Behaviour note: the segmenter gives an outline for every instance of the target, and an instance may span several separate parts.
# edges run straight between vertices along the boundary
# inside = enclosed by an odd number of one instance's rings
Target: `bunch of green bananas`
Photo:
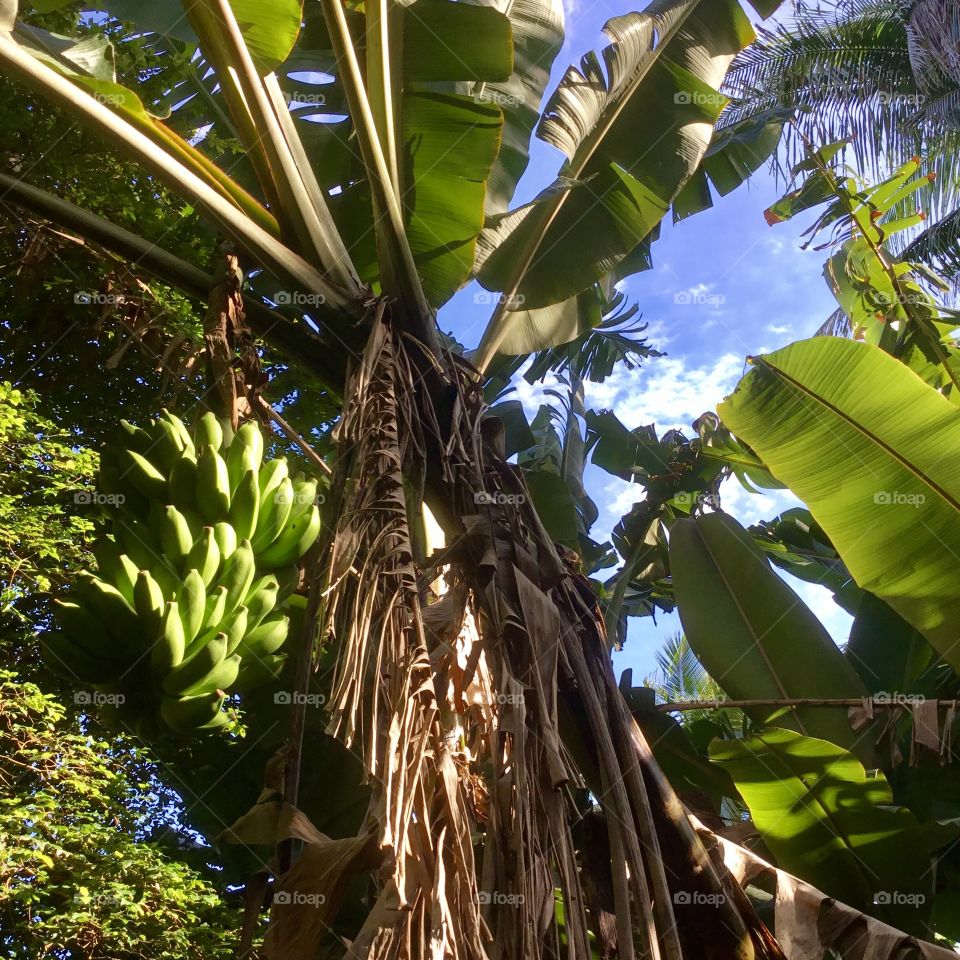
[[[251,690],[278,677],[286,655],[279,652],[289,632],[291,618],[301,614],[305,599],[295,593],[299,578],[297,562],[317,539],[320,527],[316,480],[289,477],[286,459],[265,460],[260,427],[248,421],[232,435],[211,412],[201,418],[192,437],[180,418],[166,411],[145,429],[121,420],[121,445],[102,452],[99,490],[114,497],[112,536],[104,536],[94,548],[99,574],[83,573],[65,599],[54,602],[59,628],[43,638],[53,667],[102,691],[123,693],[127,713],[152,714],[173,732],[184,734],[220,728],[230,721],[225,705],[228,692]]]

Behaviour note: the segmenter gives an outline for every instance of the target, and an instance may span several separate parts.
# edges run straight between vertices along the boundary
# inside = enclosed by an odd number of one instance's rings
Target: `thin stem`
[[[381,281],[385,292],[396,298],[406,307],[401,319],[413,325],[411,331],[423,341],[436,356],[440,352],[433,312],[426,299],[406,233],[401,206],[380,140],[342,0],[321,0],[324,15],[339,69],[348,106],[373,197],[375,225],[381,257]]]
[[[880,699],[876,697],[854,698],[783,698],[724,700],[716,699],[667,702],[655,705],[657,710],[663,712],[721,709],[748,709],[754,707],[844,707],[861,706],[869,702],[872,706],[890,709],[903,707],[918,703],[935,702],[939,710],[958,706],[958,700],[939,700],[933,701],[921,695],[897,693]]]
[[[85,242],[96,244],[130,261],[132,267],[138,267],[202,301],[206,300],[215,281],[213,277],[144,238],[52,194],[0,172],[0,201],[16,204],[45,219],[77,232]],[[316,335],[306,325],[299,325],[268,307],[257,298],[245,293],[244,305],[254,331],[294,359],[309,362],[316,373],[332,391],[342,390],[346,358],[337,346]]]
[[[257,401],[264,413],[273,420],[285,435],[300,448],[305,455],[327,475],[332,475],[332,470],[314,449],[301,436],[293,427],[289,425],[271,405],[261,397],[257,396]]]
[[[911,298],[893,267],[884,254],[882,247],[857,220],[854,205],[848,191],[841,186],[833,172],[827,165],[802,132],[797,131],[818,170],[856,225],[861,227],[861,233],[871,252],[885,274],[894,292],[896,305],[903,314],[906,324],[912,323],[927,341],[956,390],[960,392],[960,371],[954,370],[949,362],[949,354],[935,331],[931,331],[924,319],[914,310]],[[906,328],[900,332],[897,345],[898,349],[902,346]]]

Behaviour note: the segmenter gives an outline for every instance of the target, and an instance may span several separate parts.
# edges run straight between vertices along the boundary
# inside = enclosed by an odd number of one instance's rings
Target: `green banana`
[[[139,571],[135,563],[125,554],[120,554],[117,558],[116,569],[110,579],[130,605],[134,604],[134,588]]]
[[[233,554],[237,547],[237,538],[235,530],[229,523],[222,521],[214,524],[214,534],[221,556],[221,560],[225,560]]]
[[[257,580],[252,586],[244,602],[248,615],[247,628],[252,629],[258,626],[262,621],[276,606],[279,587],[277,577],[271,574]]]
[[[178,435],[181,443],[180,447],[181,451],[186,451],[192,454],[194,451],[194,444],[189,432],[181,419],[172,413],[166,408],[161,408],[160,414],[162,419],[172,426]]]
[[[245,422],[235,433],[229,423],[207,412],[192,430],[170,411],[164,410],[144,428],[122,422],[119,446],[108,447],[101,456],[101,490],[119,496],[111,506],[114,536],[102,538],[94,548],[101,577],[83,574],[75,593],[55,607],[60,630],[44,642],[45,655],[73,665],[67,673],[92,685],[110,685],[128,695],[124,725],[185,733],[216,729],[234,722],[232,713],[224,708],[224,692],[238,684],[246,690],[269,683],[279,675],[288,657],[278,651],[292,630],[300,628],[305,599],[294,594],[301,575],[296,560],[311,546],[321,527],[315,503],[317,481],[300,475],[292,479],[286,459],[264,460],[265,435],[256,421]],[[158,702],[150,694],[151,676],[162,691]]]
[[[234,491],[230,507],[231,521],[238,538],[243,541],[251,538],[256,527],[259,511],[259,490],[255,470],[248,469],[240,479]]]
[[[165,697],[161,700],[159,710],[160,716],[165,724],[174,731],[181,734],[191,734],[202,729],[210,729],[218,724],[218,717],[229,717],[222,709],[225,698],[217,692],[188,698]]]
[[[160,538],[165,558],[178,568],[182,567],[193,547],[193,539],[187,519],[175,506],[167,505],[161,518],[160,525]]]
[[[273,570],[273,574],[277,579],[279,587],[277,598],[277,603],[280,604],[293,594],[299,586],[301,577],[301,571],[296,562]]]
[[[273,682],[280,677],[287,658],[285,653],[264,657],[244,657],[234,687],[245,692],[250,692]]]
[[[233,654],[246,634],[248,623],[248,609],[244,606],[240,606],[224,626],[223,631],[227,637],[227,656]]]
[[[192,453],[185,453],[175,463],[170,473],[169,484],[169,491],[171,502],[181,509],[195,509],[197,505],[196,495],[197,479],[197,463]]]
[[[125,478],[129,480],[136,489],[146,497],[153,500],[165,500],[167,491],[167,479],[145,457],[135,451],[127,449],[121,452],[118,457],[118,466],[121,480]]]
[[[157,581],[148,570],[140,570],[134,586],[134,606],[141,623],[141,628],[148,637],[154,637],[159,629],[164,610],[164,595]]]
[[[188,571],[194,569],[198,571],[203,581],[205,586],[209,586],[215,577],[220,565],[220,550],[215,539],[213,526],[205,526],[187,556],[185,566]]]
[[[228,594],[226,605],[226,613],[231,613],[246,598],[256,572],[255,559],[249,540],[244,540],[224,565],[224,570],[219,582],[227,588]]]
[[[114,580],[118,568],[120,551],[116,541],[104,536],[97,539],[92,546],[92,550],[101,578],[108,580]]]
[[[268,570],[287,565],[299,559],[314,543],[320,530],[321,522],[319,511],[314,505],[309,510],[289,522],[286,528],[273,544],[261,553],[258,559],[260,567]]]
[[[253,470],[254,474],[259,474],[263,451],[263,440],[259,428],[256,423],[249,421],[239,428],[227,452],[226,459],[232,488],[234,488],[247,470]]]
[[[282,457],[267,462],[259,472],[258,480],[260,488],[261,501],[265,501],[276,489],[284,479],[289,479],[289,471],[286,459]]]
[[[225,711],[221,711],[211,720],[203,724],[196,729],[199,731],[208,732],[214,730],[220,729],[229,725],[233,720],[231,713]]]
[[[264,657],[275,653],[283,644],[287,638],[290,620],[286,615],[281,617],[268,619],[252,630],[241,640],[239,649],[242,656]]]
[[[93,654],[97,652],[97,647],[102,641],[105,630],[105,626],[91,611],[86,605],[76,603],[71,600],[55,599],[53,603],[53,616],[57,623],[65,634]]]
[[[172,598],[176,596],[182,581],[180,574],[167,561],[163,556],[148,569],[159,585],[164,598]]]
[[[118,676],[118,668],[116,663],[90,653],[74,641],[57,631],[48,631],[40,636],[41,651],[48,665],[53,672],[67,680],[100,685],[116,680]]]
[[[185,697],[208,693],[218,690],[226,690],[236,681],[241,659],[237,654],[227,656],[227,635],[219,632],[216,637],[168,673],[162,684],[165,693]]]
[[[139,569],[151,569],[157,562],[159,553],[148,525],[140,521],[118,514],[114,518],[113,528],[115,537],[123,552],[127,554]]]
[[[217,627],[224,617],[228,595],[227,587],[219,586],[212,594],[208,594],[206,602],[203,623],[200,630],[207,631]]]
[[[177,598],[186,641],[187,646],[197,637],[205,620],[206,594],[206,588],[200,573],[196,570],[190,570],[186,576]]]
[[[152,420],[149,431],[153,443],[147,454],[149,459],[169,475],[170,470],[180,458],[183,450],[183,443],[177,431],[165,420]]]
[[[177,601],[168,601],[161,619],[158,635],[151,650],[151,668],[155,676],[161,678],[165,676],[183,660],[186,647],[185,636]]]
[[[257,551],[264,549],[274,542],[284,529],[290,517],[293,507],[294,492],[292,483],[288,477],[283,477],[279,484],[265,495],[261,494],[259,511],[256,528],[251,542]]]
[[[203,447],[219,450],[222,446],[224,437],[221,423],[212,412],[207,412],[199,420],[196,427],[194,440],[195,446],[198,451]]]
[[[111,585],[96,578],[89,578],[83,583],[78,592],[83,600],[87,601],[92,611],[102,622],[113,636],[126,643],[142,638],[136,612],[119,591]]]
[[[150,544],[156,548],[157,554],[161,556],[165,553],[162,541],[162,531],[165,520],[165,507],[162,501],[154,500],[150,502],[147,517],[147,534]]]
[[[142,454],[147,455],[153,443],[151,436],[143,429],[122,418],[119,422],[118,438],[121,447],[130,448]]]
[[[293,481],[293,488],[294,492],[292,518],[299,517],[308,510],[311,505],[315,505],[317,498],[317,490],[318,484],[316,479],[299,478]]]
[[[234,439],[235,444],[238,440],[243,447],[251,452],[254,462],[252,468],[255,472],[259,472],[264,452],[264,440],[262,431],[258,423],[251,420],[243,424],[238,430]]]
[[[108,456],[109,451],[104,451],[101,455],[101,461],[97,474],[97,488],[103,493],[117,497],[117,507],[138,516],[144,515],[150,503],[134,486],[129,477],[122,475],[117,462],[118,457],[115,453],[112,458]]]
[[[214,522],[224,519],[228,514],[230,506],[230,486],[226,463],[215,449],[209,447],[200,454],[197,465],[196,501],[202,515],[207,521]]]

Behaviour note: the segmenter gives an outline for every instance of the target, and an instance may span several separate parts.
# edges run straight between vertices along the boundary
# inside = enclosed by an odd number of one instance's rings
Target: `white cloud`
[[[787,509],[802,504],[789,490],[764,490],[757,493],[751,493],[734,477],[729,477],[720,487],[721,504],[724,511],[732,515],[745,527],[765,519],[772,519]]]
[[[648,322],[646,330],[640,335],[649,341],[650,345],[656,349],[662,351],[675,339],[668,331],[667,324],[661,320],[655,320]]]
[[[533,418],[543,403],[548,402],[555,404],[555,398],[548,397],[545,391],[550,388],[563,389],[563,386],[555,375],[550,373],[541,381],[531,384],[524,379],[523,374],[529,366],[529,362],[521,368],[514,381],[515,391],[505,399],[510,400],[517,399],[521,401],[529,418]]]
[[[767,325],[766,330],[769,332],[779,336],[792,334],[793,328],[791,324],[778,325],[772,323]]]
[[[824,587],[798,580],[781,572],[783,577],[811,610],[837,644],[845,645],[848,640],[853,621],[852,617],[836,603],[831,592]]]
[[[586,384],[587,406],[595,408],[611,408],[629,428],[656,422],[658,433],[671,428],[687,428],[701,414],[716,407],[717,403],[733,390],[745,370],[743,357],[728,352],[707,365],[688,368],[685,359],[668,357],[659,359],[632,371],[619,369],[602,384]]]

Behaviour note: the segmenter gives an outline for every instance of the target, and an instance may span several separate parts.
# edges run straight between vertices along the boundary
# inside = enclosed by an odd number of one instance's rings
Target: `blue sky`
[[[620,371],[603,384],[589,387],[588,406],[613,409],[629,428],[654,422],[659,432],[674,427],[688,428],[693,420],[730,393],[745,370],[745,356],[770,351],[813,334],[836,306],[821,275],[825,253],[800,251],[799,237],[806,224],[800,220],[769,228],[762,213],[782,192],[765,171],[759,172],[745,187],[717,201],[715,207],[674,227],[667,225],[654,249],[654,269],[627,280],[624,290],[649,324],[648,339],[667,355],[633,371]],[[632,8],[627,4],[571,2],[567,1],[567,41],[556,63],[550,90],[568,66],[590,48],[604,45],[601,28],[606,19]],[[625,650],[615,656],[615,670],[633,667],[635,682],[654,671],[654,653],[668,635],[679,630],[679,619],[675,616],[633,622]],[[636,498],[630,485],[595,468],[588,468],[588,489],[602,511],[594,536],[604,537]],[[731,479],[723,488],[722,507],[745,524],[772,517],[798,501],[781,490],[768,497],[750,494]],[[471,347],[476,344],[492,308],[474,303],[474,288],[466,288],[444,309],[439,322]],[[791,585],[817,614],[837,642],[846,641],[851,621],[825,590],[790,579]],[[528,172],[521,184],[517,202],[528,200],[552,181],[563,158],[554,148],[535,140]],[[541,390],[522,383],[518,393],[533,413],[539,405]]]

